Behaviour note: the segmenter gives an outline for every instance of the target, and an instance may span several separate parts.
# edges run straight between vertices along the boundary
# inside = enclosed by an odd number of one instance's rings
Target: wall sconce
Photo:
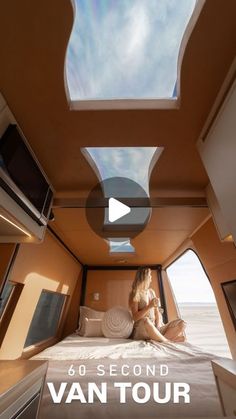
[[[100,294],[97,292],[96,292],[92,294],[93,300],[94,301],[99,301],[100,299]]]

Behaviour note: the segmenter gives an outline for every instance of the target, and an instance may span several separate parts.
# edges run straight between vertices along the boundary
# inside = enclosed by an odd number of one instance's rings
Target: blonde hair
[[[140,301],[140,294],[145,288],[145,284],[149,275],[151,271],[151,269],[146,267],[142,267],[144,268],[139,268],[136,273],[135,278],[132,285],[132,289],[129,296],[129,302],[133,301],[138,302]]]

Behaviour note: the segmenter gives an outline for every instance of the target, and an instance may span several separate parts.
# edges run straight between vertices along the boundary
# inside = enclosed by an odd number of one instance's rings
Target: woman
[[[151,269],[147,268],[140,268],[137,272],[132,285],[132,290],[129,297],[129,305],[133,316],[134,322],[133,339],[152,339],[161,342],[167,342],[172,341],[176,342],[185,341],[185,337],[184,332],[186,324],[182,319],[178,319],[171,321],[164,325],[161,314],[158,308],[158,302],[154,290],[150,288],[151,280],[152,282],[151,273]]]

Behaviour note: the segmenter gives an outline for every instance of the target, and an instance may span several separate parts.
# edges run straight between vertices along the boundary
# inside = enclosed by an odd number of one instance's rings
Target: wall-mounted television
[[[31,149],[17,126],[10,124],[0,139],[0,187],[4,189],[39,225],[46,225],[49,217],[53,196],[53,192],[50,184],[43,172]]]
[[[236,280],[232,280],[227,282],[221,283],[221,286],[227,303],[229,310],[235,329],[236,331]]]

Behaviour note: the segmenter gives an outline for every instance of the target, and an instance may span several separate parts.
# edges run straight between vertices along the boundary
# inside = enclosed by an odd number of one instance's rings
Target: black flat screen
[[[1,164],[12,180],[33,205],[41,213],[43,208],[48,188],[48,184],[26,146],[15,124],[9,126],[3,135],[0,141],[0,158]]]

